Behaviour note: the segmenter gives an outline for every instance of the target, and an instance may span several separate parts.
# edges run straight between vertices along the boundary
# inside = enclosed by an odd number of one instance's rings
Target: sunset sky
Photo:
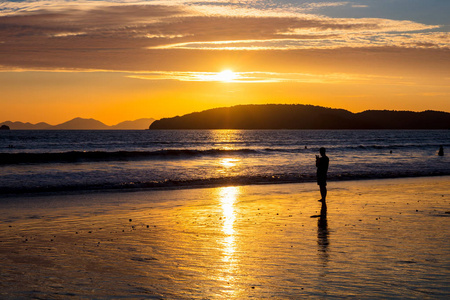
[[[355,112],[372,109],[407,110],[420,111],[430,109],[450,112],[450,0],[351,0],[345,1],[261,0],[235,1],[199,0],[111,1],[17,0],[0,2],[0,121],[44,122],[57,124],[76,117],[95,118],[109,125],[145,117],[162,118],[218,107],[242,104],[285,103],[311,104],[345,109]]]

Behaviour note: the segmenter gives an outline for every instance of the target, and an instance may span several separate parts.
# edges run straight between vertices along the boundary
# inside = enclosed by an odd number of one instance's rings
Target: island
[[[0,130],[10,130],[10,127],[6,125],[1,125],[0,128]]]
[[[267,104],[263,105],[242,105],[205,110],[171,118],[165,118],[155,121],[150,125],[149,129],[270,129],[450,129],[450,113],[435,111],[426,111],[420,112],[404,111],[370,110],[358,113],[353,113],[343,109],[337,109],[318,106],[296,104],[292,105],[282,104]]]
[[[153,118],[143,118],[132,121],[129,120],[118,123],[118,124],[109,126],[97,120],[91,118],[89,119],[77,117],[73,119],[57,125],[51,125],[45,122],[41,122],[34,124],[27,122],[26,123],[18,121],[14,122],[8,121],[0,123],[1,126],[5,126],[17,130],[146,130],[149,126],[154,120]]]

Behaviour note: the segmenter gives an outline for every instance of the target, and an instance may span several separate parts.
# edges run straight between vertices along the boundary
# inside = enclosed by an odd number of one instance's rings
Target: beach
[[[131,298],[166,299],[288,299],[341,297],[360,298],[447,298],[450,294],[450,236],[449,232],[450,202],[450,176],[329,182],[326,210],[322,207],[317,185],[313,183],[279,184],[219,187],[213,188],[59,194],[34,196],[6,197],[1,201],[0,238],[1,266],[0,299]]]

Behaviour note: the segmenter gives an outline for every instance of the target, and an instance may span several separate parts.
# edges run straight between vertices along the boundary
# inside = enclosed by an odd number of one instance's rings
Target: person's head
[[[326,149],[323,147],[322,146],[319,150],[319,153],[322,155],[320,156],[325,156],[326,154]]]

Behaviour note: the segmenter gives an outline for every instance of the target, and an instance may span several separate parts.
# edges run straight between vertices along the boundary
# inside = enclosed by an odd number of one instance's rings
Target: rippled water
[[[417,176],[450,175],[450,155],[439,157],[436,153],[440,145],[450,150],[450,131],[446,130],[343,130],[339,131],[327,130],[185,130],[147,131],[9,131],[0,133],[0,193],[7,193],[104,189],[210,186],[237,184],[296,182],[313,181],[315,176],[314,158],[320,147],[326,147],[330,158],[329,180]]]

